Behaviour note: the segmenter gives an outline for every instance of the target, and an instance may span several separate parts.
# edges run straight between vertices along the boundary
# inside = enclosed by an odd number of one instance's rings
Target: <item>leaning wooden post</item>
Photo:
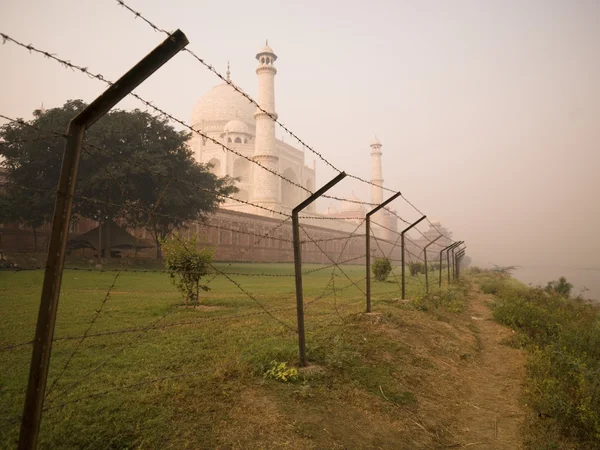
[[[401,192],[398,192],[376,207],[370,211],[366,215],[366,312],[369,313],[371,312],[371,289],[370,266],[370,221],[371,216],[394,200],[401,195]]]
[[[342,172],[333,179],[298,205],[292,211],[293,248],[294,255],[295,282],[297,306],[298,340],[299,344],[299,357],[301,366],[306,366],[305,341],[304,316],[303,307],[302,272],[301,247],[300,238],[299,212],[301,211],[339,182],[346,177],[346,173]]]
[[[18,447],[19,450],[31,450],[37,448],[37,444],[42,414],[56,318],[61,285],[72,205],[85,131],[120,101],[187,45],[188,41],[183,32],[177,30],[75,117],[71,121],[68,126],[65,149],[57,190],[53,220],[35,335],[27,389]]]
[[[406,228],[401,232],[401,276],[402,282],[401,286],[402,290],[402,299],[405,300],[405,239],[404,237],[405,233],[414,227],[419,223],[428,217],[424,215],[419,219]]]

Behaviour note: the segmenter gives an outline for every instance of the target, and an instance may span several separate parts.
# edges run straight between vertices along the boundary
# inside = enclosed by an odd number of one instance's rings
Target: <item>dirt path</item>
[[[455,429],[463,448],[480,449],[521,449],[523,440],[521,433],[521,427],[524,417],[524,410],[519,400],[525,375],[524,363],[526,358],[523,351],[511,348],[500,342],[512,334],[512,330],[493,322],[491,311],[485,304],[487,296],[477,292],[472,302],[469,313],[473,324],[477,329],[476,335],[479,341],[480,351],[473,364],[465,373],[465,381],[469,386],[468,394],[461,403]]]

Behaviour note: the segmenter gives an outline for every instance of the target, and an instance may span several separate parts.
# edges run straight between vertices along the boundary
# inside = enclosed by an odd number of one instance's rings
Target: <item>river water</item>
[[[584,298],[600,301],[600,268],[579,268],[551,266],[524,266],[514,271],[513,276],[518,280],[527,284],[545,286],[548,281],[556,280],[563,275],[573,286],[572,295],[577,296],[583,288],[589,289],[582,293]]]

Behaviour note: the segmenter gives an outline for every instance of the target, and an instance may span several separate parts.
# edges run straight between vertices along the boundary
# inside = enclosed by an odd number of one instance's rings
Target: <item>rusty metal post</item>
[[[450,254],[451,250],[453,252],[455,248],[462,244],[462,241],[460,241],[455,243],[447,250],[447,266],[448,264],[447,270],[448,284],[452,283],[451,282],[451,264],[453,264],[453,258],[451,262],[450,258]],[[452,272],[454,269],[452,265],[452,267]],[[454,253],[452,253],[452,254],[454,258]]]
[[[424,259],[425,273],[426,289],[426,293],[429,293],[428,272],[427,248],[433,244],[442,237],[441,233],[438,237],[425,246],[423,250],[424,252]]]
[[[453,248],[452,249],[452,280],[454,281],[456,278],[456,258],[455,251],[460,250],[460,245]],[[463,242],[464,244],[464,241],[461,241],[461,246]]]
[[[297,315],[299,346],[299,355],[300,363],[303,367],[306,366],[305,341],[303,302],[302,273],[302,266],[300,236],[299,213],[301,211],[339,182],[346,177],[346,172],[341,172],[333,179],[298,205],[292,211],[293,248],[294,256],[295,284],[297,307]]]
[[[85,131],[127,95],[188,44],[188,40],[182,31],[177,30],[75,117],[69,123],[63,160],[57,190],[53,220],[35,335],[27,389],[18,445],[18,450],[34,450],[37,446],[49,366],[66,250],[66,244],[79,163]]]
[[[402,299],[405,300],[405,239],[404,237],[405,233],[414,227],[419,223],[428,217],[424,215],[419,219],[410,225],[401,232],[401,276],[402,282],[401,286],[402,290]]]
[[[465,246],[457,252],[456,257],[455,255],[456,260],[455,269],[455,279],[457,280],[459,279],[460,269],[460,262],[465,253],[466,246]]]
[[[448,253],[451,248],[458,244],[457,242],[454,243],[449,245],[440,251],[440,269],[439,274],[440,272],[439,283],[439,287],[441,290],[442,282],[442,277],[443,269],[442,271],[443,261],[443,252],[444,252]]]
[[[451,244],[446,247],[440,250],[439,259],[439,287],[441,290],[442,280],[442,276],[443,256],[443,252],[447,250],[452,244]]]
[[[370,265],[370,228],[370,220],[371,216],[394,200],[401,195],[401,192],[398,192],[376,207],[370,211],[366,215],[366,312],[369,313],[371,312],[371,288]]]

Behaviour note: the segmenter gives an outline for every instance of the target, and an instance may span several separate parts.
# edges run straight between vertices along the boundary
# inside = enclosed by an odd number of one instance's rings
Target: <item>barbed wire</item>
[[[93,326],[100,315],[104,307],[110,296],[110,294],[115,285],[117,280],[121,274],[121,272],[117,272],[99,308],[95,310],[95,313],[92,318],[85,331],[78,341],[76,346],[67,359],[63,367],[58,375],[56,376],[46,392],[46,398],[50,395],[58,382],[68,368],[71,362],[80,348],[83,342],[88,336],[88,334]]]
[[[334,266],[338,268],[343,275],[349,280],[352,281],[352,280],[346,273],[339,265],[336,261],[331,258],[327,252],[323,250],[321,246],[310,237],[310,235],[304,227],[300,224],[300,229],[302,229],[311,242],[315,244],[316,246],[326,258],[330,260]],[[364,295],[364,291],[357,285],[356,284],[357,289],[363,293]]]
[[[67,389],[73,390],[90,376],[105,365],[107,361],[123,351],[146,332],[155,329],[171,327],[182,325],[190,325],[197,322],[213,320],[227,320],[261,314],[269,316],[289,331],[297,333],[295,329],[276,316],[274,313],[293,310],[295,306],[278,309],[268,308],[238,282],[231,277],[236,276],[271,276],[292,277],[294,274],[249,274],[224,271],[211,264],[211,268],[215,276],[209,282],[217,276],[223,276],[260,307],[261,311],[247,314],[237,314],[230,317],[200,318],[195,322],[164,323],[160,326],[156,325],[175,310],[171,306],[163,316],[152,322],[150,326],[95,333],[90,332],[103,309],[117,280],[122,273],[129,272],[142,272],[142,270],[131,270],[125,267],[113,270],[116,274],[101,304],[82,335],[54,339],[53,341],[64,340],[74,340],[78,341],[72,353],[68,356],[64,365],[58,376],[54,379],[46,395],[51,394],[85,340],[92,337],[113,335],[129,333],[140,333],[103,361],[100,365],[88,371],[86,375],[70,385]],[[366,236],[366,234],[358,234],[357,231],[362,225],[364,218],[337,218],[304,216],[301,218],[319,220],[363,220],[349,236],[343,236],[314,239],[304,226],[300,226],[308,239],[302,240],[301,243],[306,244],[312,243],[316,246],[317,250],[330,260],[332,264],[307,271],[303,274],[308,274],[331,268],[332,272],[324,291],[331,292],[325,295],[318,296],[305,304],[308,306],[318,300],[333,294],[333,307],[338,318],[344,321],[339,309],[343,305],[338,303],[337,294],[345,289],[355,287],[364,295],[364,293],[358,284],[342,269],[340,265],[366,256],[362,255],[340,262],[342,255],[351,239]],[[278,172],[262,165],[253,159],[249,158],[202,133],[145,100],[133,92],[131,95],[162,116],[183,126],[227,150],[261,167],[274,175],[307,192],[312,193],[309,189],[285,177]],[[26,49],[52,59],[73,70],[77,70],[92,78],[97,79],[112,86],[112,82],[108,80],[100,73],[94,74],[85,67],[75,65],[48,52],[43,51],[31,45],[26,45],[0,32],[0,35],[5,42],[9,41]],[[280,214],[286,217],[265,235],[249,232],[243,230],[216,225],[208,224],[206,222],[190,221],[190,223],[196,223],[204,227],[215,228],[254,236],[259,238],[291,243],[291,240],[272,236],[268,237],[270,233],[284,225],[289,219],[290,215],[281,212],[262,207],[270,212]],[[82,398],[90,398],[130,387],[135,387],[170,378],[190,376],[185,373],[132,384],[111,389],[102,393],[93,393]],[[345,241],[342,250],[338,253],[337,261],[328,254],[319,243],[331,241],[341,241]],[[315,151],[294,134],[284,125],[277,121],[277,116],[269,116],[307,148],[317,155],[327,164],[339,172],[342,172],[335,167],[320,154]],[[337,274],[338,270],[351,283],[341,288],[336,288],[335,278],[342,277]],[[324,197],[341,201],[373,206],[377,204],[325,195]],[[74,197],[81,200],[118,206],[117,204],[78,195]],[[107,171],[113,180],[122,189],[126,188],[112,175],[108,169],[104,166],[88,152],[88,153],[100,167]],[[25,124],[41,131],[49,132],[44,130],[18,119],[16,120],[0,115],[1,117],[16,123]],[[393,192],[392,190],[352,175],[350,177],[374,186]],[[217,71],[198,57],[193,52],[188,51],[214,72],[222,79],[232,85],[229,81],[224,79]],[[26,345],[30,345],[33,341],[26,343],[16,344],[1,348],[0,351],[15,348]],[[128,9],[139,17],[147,21],[144,17],[130,8],[121,0],[116,0],[120,5]],[[55,406],[51,406],[44,409],[44,411],[82,400],[75,399]],[[29,187],[21,187],[26,189],[39,190],[56,193],[56,189],[44,189]],[[240,90],[238,91],[244,95],[262,111],[269,114],[248,96]],[[84,149],[90,148],[105,152],[107,151],[86,143]],[[154,212],[149,217],[160,216],[168,218],[175,217]],[[386,209],[390,213],[405,223],[409,223],[394,212]],[[403,249],[410,255],[419,260],[421,255],[416,255],[407,249]],[[168,189],[170,181],[179,181],[172,177],[164,187],[163,194]],[[384,254],[379,244],[379,240],[373,231],[372,232],[380,251]],[[64,134],[52,132],[53,137],[65,137]],[[420,213],[418,209],[404,197],[405,201]],[[247,201],[249,205],[261,208],[262,206]],[[93,270],[91,269],[67,268],[67,270]],[[127,204],[120,207],[134,208],[135,206]],[[233,197],[222,196],[230,199],[244,203]],[[415,247],[422,248],[414,242],[407,238]],[[390,250],[390,254],[398,246],[394,244]],[[42,140],[46,138],[36,138],[28,141]],[[345,304],[355,303],[357,300],[351,300]],[[417,229],[425,239],[429,241],[427,237]],[[7,184],[15,186],[11,183],[0,183],[1,186]],[[431,222],[429,222],[434,229],[439,232]],[[169,34],[163,30],[157,29],[159,31]],[[15,139],[14,143],[22,143]],[[226,267],[228,268],[232,265],[233,261]],[[159,272],[145,270],[143,272]],[[417,276],[416,281],[422,281]],[[180,239],[176,233],[175,238]],[[389,242],[383,238],[383,242]],[[64,388],[61,392],[67,392]],[[383,228],[393,231],[387,227]]]

